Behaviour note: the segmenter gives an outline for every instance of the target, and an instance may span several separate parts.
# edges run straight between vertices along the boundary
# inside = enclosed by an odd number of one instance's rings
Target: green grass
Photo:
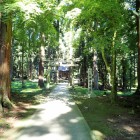
[[[18,81],[14,81],[14,83],[13,81],[11,85],[12,97],[13,101],[15,102],[19,101],[24,102],[35,104],[37,104],[41,102],[42,100],[46,98],[46,96],[54,86],[54,84],[52,84],[51,83],[50,88],[49,90],[45,88],[43,89],[42,89],[38,87],[38,83],[37,82],[25,81],[24,84],[24,88],[22,88],[22,82]]]
[[[12,91],[11,95],[12,97],[12,101],[16,106],[20,106],[22,111],[17,114],[17,116],[24,119],[25,118],[32,115],[35,111],[36,110],[32,108],[28,108],[24,107],[27,104],[31,106],[31,105],[35,105],[45,101],[47,100],[47,94],[51,92],[50,91],[54,88],[55,84],[51,84],[50,87],[50,89],[45,89],[47,88],[42,89],[38,87],[38,83],[37,82],[25,81],[24,84],[24,88],[22,88],[22,83],[19,81],[14,81],[13,83],[12,81],[11,87]]]
[[[24,83],[24,88],[22,88],[22,82],[20,81],[13,81],[11,84],[11,88],[12,92],[22,92],[23,90],[34,89],[39,89],[38,84],[37,82],[33,82],[29,81],[26,80]]]
[[[125,92],[119,91],[117,92],[118,96],[129,96],[133,94],[132,92]]]
[[[3,136],[4,132],[5,132],[10,129],[11,129],[14,122],[10,122],[11,119],[15,121],[20,120],[26,119],[33,115],[37,110],[36,108],[32,107],[32,105],[35,105],[44,102],[46,102],[47,98],[47,93],[48,95],[55,86],[55,84],[50,84],[50,89],[45,89],[47,88],[41,89],[38,86],[38,82],[24,81],[24,88],[22,88],[22,82],[20,81],[13,81],[11,84],[11,96],[12,101],[16,106],[17,107],[12,110],[6,110],[6,108],[5,107],[4,112],[0,119],[0,138]]]
[[[88,89],[86,88],[81,87],[79,86],[75,86],[75,89],[77,94],[86,95],[88,93]],[[93,90],[93,92],[91,92],[97,96],[107,95],[111,94],[111,90],[104,90],[106,91],[98,90]],[[127,96],[132,95],[134,91],[133,92],[127,91],[125,92],[119,91],[117,92],[118,96]],[[75,92],[75,91],[71,89],[70,88],[71,92]]]
[[[0,119],[0,128],[2,128],[2,127],[6,129],[10,128],[10,125],[4,120],[6,119]]]
[[[96,96],[95,98],[89,98],[86,96],[81,96],[86,94],[88,90],[85,88],[80,87],[76,86],[74,90],[69,90],[74,94],[70,94],[74,97],[74,99],[82,113],[86,120],[91,130],[96,136],[97,140],[103,140],[107,137],[112,137],[116,138],[123,135],[120,134],[120,129],[116,128],[115,126],[119,116],[127,115],[130,110],[122,107],[117,104],[111,104],[110,101],[109,96],[102,96],[110,94],[110,91],[104,91],[94,90],[93,93],[97,95]],[[121,95],[126,95],[126,93],[122,93]],[[80,92],[81,94],[78,93]]]

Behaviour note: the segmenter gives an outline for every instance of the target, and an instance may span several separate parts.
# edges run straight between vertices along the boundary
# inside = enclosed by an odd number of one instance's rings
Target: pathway
[[[91,138],[90,131],[90,130],[87,124],[74,101],[73,100],[68,93],[67,84],[68,83],[61,83],[56,86],[56,87],[49,95],[46,103],[41,104],[37,106],[37,110],[35,114],[27,120],[19,122],[15,125],[17,129],[11,133],[7,134],[11,137],[9,138],[8,136],[8,140],[93,140],[91,139],[95,140],[96,139]]]

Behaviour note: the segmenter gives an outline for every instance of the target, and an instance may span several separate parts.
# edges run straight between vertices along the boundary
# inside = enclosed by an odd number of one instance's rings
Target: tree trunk
[[[10,16],[5,24],[2,20],[2,17],[0,17],[0,31],[1,29],[0,36],[0,89],[1,87],[0,94],[1,102],[2,106],[9,108],[11,108],[13,106],[11,102],[10,101],[10,96],[11,98],[10,93],[11,84],[10,77],[10,64],[11,60],[10,62],[11,50],[11,43],[12,29],[12,25],[11,18]]]
[[[98,90],[98,76],[99,78],[98,73],[97,59],[97,51],[94,50],[93,63],[93,75],[94,79],[93,77],[94,81],[94,89],[97,90]]]
[[[134,58],[134,73],[133,71],[134,79],[134,86],[136,86],[137,82],[136,78],[137,72],[136,68],[137,66],[137,62],[136,51],[133,52]],[[132,61],[132,63],[133,63],[133,62]]]
[[[87,72],[87,58],[88,57],[84,56],[83,69],[83,80],[84,84],[83,82],[85,88],[89,87],[88,86]]]
[[[3,105],[2,101],[3,103],[2,98],[2,89],[0,87],[0,115],[2,111],[3,113],[3,108],[2,103]]]
[[[73,81],[73,69],[72,65],[69,69],[70,76],[69,79],[70,86],[74,86]]]
[[[135,82],[134,83],[135,79],[135,75],[134,73],[134,78],[132,78],[133,67],[133,63],[134,61],[134,69],[135,69],[135,64],[134,60],[135,62],[135,57],[133,61],[132,57],[132,54],[130,52],[130,64],[129,77],[130,77],[129,80],[129,90],[131,93],[132,86],[133,86]],[[135,70],[134,70],[134,71],[135,71]]]
[[[41,46],[40,51],[40,55],[39,68],[39,77],[38,84],[40,88],[44,88],[45,87],[44,82],[44,60],[45,54],[45,50],[43,46]]]
[[[140,95],[140,18],[138,14],[136,23],[137,25],[137,32],[138,46],[138,69],[137,74],[138,78],[137,76],[138,84],[137,89],[135,93],[135,95]],[[140,13],[139,8],[140,10],[140,1],[138,0],[136,0],[136,10],[139,14]]]
[[[33,64],[32,57],[30,55],[29,64],[29,75],[30,79],[33,79]]]
[[[114,47],[115,47],[115,43],[116,35],[117,32],[115,31],[114,33],[112,47],[112,64],[111,79],[112,88],[111,91],[111,101],[112,103],[116,101],[117,99],[117,89],[116,78],[117,80],[116,75],[116,51]]]
[[[113,36],[112,43],[112,49],[111,47],[112,53],[112,64],[111,62],[112,66],[111,64],[112,67],[110,67],[105,56],[105,53],[103,48],[101,52],[102,53],[102,57],[104,61],[106,68],[107,71],[111,80],[109,83],[111,82],[111,101],[112,103],[116,101],[117,99],[117,91],[116,76],[116,54],[115,45],[116,33],[118,32],[115,31]]]
[[[21,61],[22,59],[21,64],[21,69],[22,75],[21,73],[22,77],[22,88],[24,88],[24,65],[23,67],[24,61],[24,47],[23,45],[22,47],[22,56],[20,57],[22,57]],[[24,45],[24,43],[22,44]]]
[[[13,66],[14,62],[13,57],[13,52],[11,47],[11,56],[10,60],[11,58],[10,71],[10,79],[13,80]]]
[[[110,88],[111,84],[111,69],[109,65],[105,56],[104,48],[103,50],[102,48],[101,52],[103,60],[104,61],[107,73],[107,82]]]
[[[127,72],[126,63],[127,63],[124,57],[122,59],[122,90],[125,91],[127,90],[127,82],[126,75],[127,77],[126,72]]]

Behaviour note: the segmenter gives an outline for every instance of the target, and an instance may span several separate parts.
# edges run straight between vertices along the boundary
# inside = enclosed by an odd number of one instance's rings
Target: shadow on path
[[[78,108],[75,104],[73,100],[68,93],[67,84],[65,83],[61,83],[56,86],[56,87],[50,94],[47,98],[47,102],[36,106],[37,110],[37,112],[27,120],[21,121],[15,124],[16,130],[10,131],[5,139],[12,140],[92,140],[90,133],[90,130],[88,126]]]

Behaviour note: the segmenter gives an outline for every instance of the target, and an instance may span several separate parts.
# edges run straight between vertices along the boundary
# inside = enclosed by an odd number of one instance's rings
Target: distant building
[[[60,79],[64,79],[68,80],[69,76],[69,66],[59,66],[58,69],[59,73],[59,77]]]

